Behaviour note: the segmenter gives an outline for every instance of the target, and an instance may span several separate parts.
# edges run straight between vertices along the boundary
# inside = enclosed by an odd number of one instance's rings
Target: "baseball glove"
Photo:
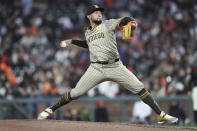
[[[123,32],[122,38],[123,40],[127,40],[131,39],[135,36],[137,25],[138,24],[134,21],[130,21],[132,22],[128,22],[127,25],[123,26],[122,34]]]

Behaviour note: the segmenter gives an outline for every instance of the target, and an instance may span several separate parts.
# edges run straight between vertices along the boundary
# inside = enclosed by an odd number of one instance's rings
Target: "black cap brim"
[[[90,15],[91,14],[96,11],[99,11],[104,12],[104,8],[100,7],[98,8],[96,8],[92,10],[89,12],[87,12],[86,16]]]

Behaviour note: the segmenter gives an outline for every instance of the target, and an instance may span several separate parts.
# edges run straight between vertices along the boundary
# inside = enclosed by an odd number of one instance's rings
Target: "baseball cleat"
[[[53,114],[53,112],[51,108],[49,107],[47,108],[38,115],[37,119],[40,120],[45,120],[46,119]]]
[[[178,123],[178,118],[176,117],[171,116],[167,114],[163,111],[162,111],[160,115],[158,117],[158,124],[162,124],[167,123],[169,124]]]

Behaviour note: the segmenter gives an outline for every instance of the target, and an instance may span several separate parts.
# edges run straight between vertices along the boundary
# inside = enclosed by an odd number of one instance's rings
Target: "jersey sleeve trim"
[[[88,48],[88,44],[87,44],[86,40],[72,40],[72,44],[76,45],[83,48]]]

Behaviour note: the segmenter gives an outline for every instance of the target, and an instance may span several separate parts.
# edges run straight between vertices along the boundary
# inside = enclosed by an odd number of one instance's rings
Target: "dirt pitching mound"
[[[130,124],[110,123],[105,123],[85,122],[68,121],[50,120],[40,121],[36,120],[0,120],[0,131],[190,131],[193,129],[188,129],[176,127],[156,126],[151,126],[135,125]]]

